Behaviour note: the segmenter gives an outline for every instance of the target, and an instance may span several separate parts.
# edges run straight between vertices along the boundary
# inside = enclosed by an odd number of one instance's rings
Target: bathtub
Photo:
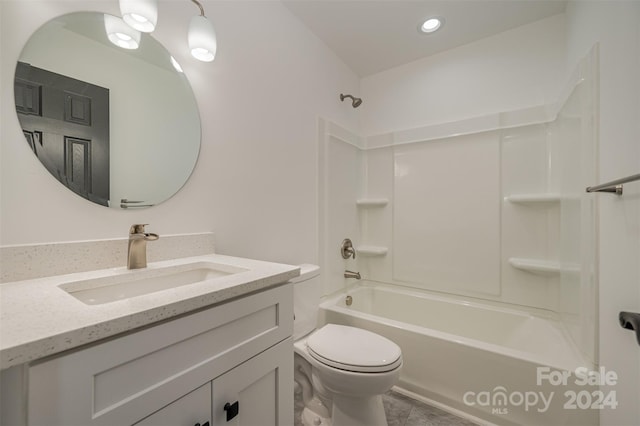
[[[505,308],[501,305],[443,296],[411,289],[368,282],[363,282],[350,291],[327,298],[320,305],[321,322],[355,326],[373,331],[394,341],[402,348],[404,363],[398,387],[440,407],[494,424],[566,425],[598,425],[598,404],[600,397],[598,388],[586,379],[588,373],[594,376],[593,365],[586,361],[571,343],[567,333],[550,313]],[[346,304],[346,295],[351,296],[351,305]]]

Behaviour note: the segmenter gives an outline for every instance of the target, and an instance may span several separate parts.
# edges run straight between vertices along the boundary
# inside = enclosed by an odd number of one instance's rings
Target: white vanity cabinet
[[[292,284],[284,284],[154,325],[86,347],[36,362],[26,367],[26,424],[31,425],[62,426],[119,425],[167,426],[224,425],[293,425],[293,354],[292,343],[293,317]]]

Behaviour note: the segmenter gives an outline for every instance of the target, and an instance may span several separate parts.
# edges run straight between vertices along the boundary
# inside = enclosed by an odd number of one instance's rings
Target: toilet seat
[[[309,354],[320,363],[339,369],[353,372],[376,373],[392,371],[402,365],[401,348],[392,341],[372,332],[358,328],[333,324],[327,324],[307,338],[307,346]]]

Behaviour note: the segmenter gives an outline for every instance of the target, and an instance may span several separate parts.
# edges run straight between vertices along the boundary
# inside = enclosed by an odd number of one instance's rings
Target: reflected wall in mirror
[[[141,33],[138,49],[118,47],[108,39],[104,20],[120,19],[100,13],[80,12],[61,16],[46,23],[33,34],[23,49],[16,68],[14,87],[16,110],[27,143],[41,163],[55,178],[72,191],[90,201],[116,209],[148,207],[162,202],[174,195],[187,181],[196,163],[200,146],[200,120],[196,102],[188,81],[167,50],[149,34]]]

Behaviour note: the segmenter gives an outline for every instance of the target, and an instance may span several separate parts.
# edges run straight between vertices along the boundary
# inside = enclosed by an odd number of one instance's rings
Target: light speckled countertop
[[[0,284],[0,369],[18,365],[166,319],[285,282],[299,275],[299,268],[295,266],[213,254],[151,263],[145,269],[131,270],[121,267]],[[146,276],[164,268],[172,268],[194,262],[208,262],[246,269],[245,271],[192,284],[102,304],[87,305],[58,287],[63,284],[98,278],[111,282],[126,274]]]

